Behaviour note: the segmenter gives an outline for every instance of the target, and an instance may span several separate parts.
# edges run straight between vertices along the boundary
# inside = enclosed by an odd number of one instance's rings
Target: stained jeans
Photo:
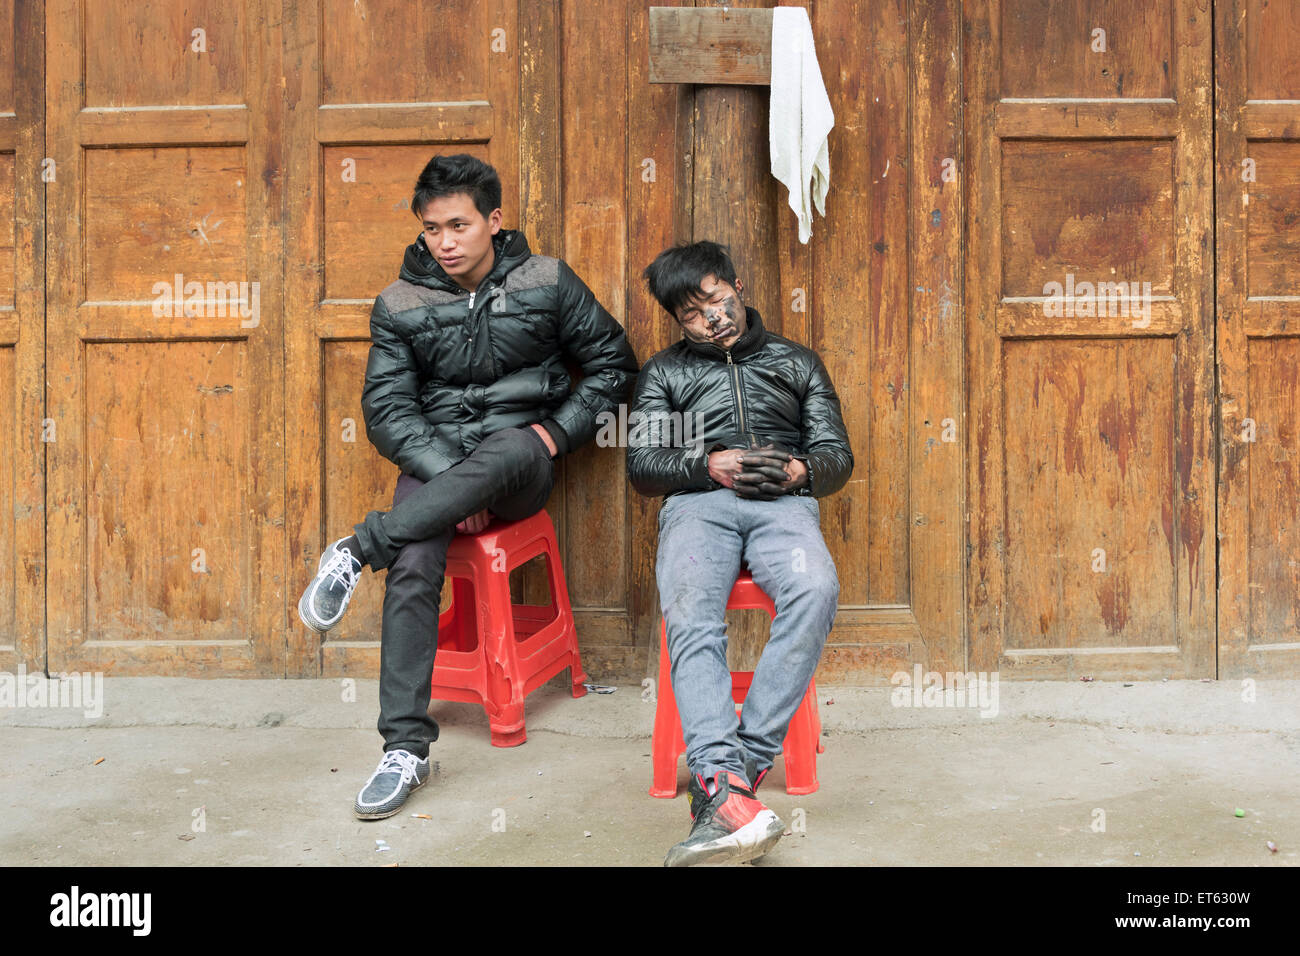
[[[744,755],[755,757],[759,771],[770,766],[782,747],[786,729],[812,678],[837,610],[839,584],[835,566],[820,532],[817,499],[788,495],[773,501],[746,500],[725,488],[707,492],[680,494],[668,498],[659,514],[659,543],[656,570],[661,605],[666,622],[672,684],[683,729],[689,770],[709,780],[724,770],[744,777]],[[756,582],[774,601],[777,613],[738,721],[731,694],[731,679],[726,658],[725,604],[744,560]]]
[[[404,749],[427,758],[430,743],[438,738],[438,725],[427,713],[437,641],[438,612],[448,550],[457,523],[486,508],[505,520],[521,520],[544,508],[554,482],[554,465],[544,441],[531,427],[503,430],[488,437],[464,460],[426,483],[404,473],[399,476],[390,512],[373,511],[353,530],[371,569],[388,569],[382,614],[379,730],[385,741],[384,750]]]

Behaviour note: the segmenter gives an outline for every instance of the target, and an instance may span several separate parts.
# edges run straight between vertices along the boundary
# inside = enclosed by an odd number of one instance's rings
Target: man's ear
[[[503,217],[502,209],[497,208],[490,213],[488,219],[491,234],[496,235],[501,228]]]
[[[744,287],[742,281],[738,276],[733,286],[738,296],[743,295]]]

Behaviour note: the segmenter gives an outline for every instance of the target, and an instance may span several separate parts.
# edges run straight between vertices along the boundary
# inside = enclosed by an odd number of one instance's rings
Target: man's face
[[[700,294],[679,309],[677,317],[685,335],[691,341],[716,345],[725,350],[729,349],[747,329],[745,309],[740,297],[743,286],[738,278],[734,287],[711,274],[702,279]]]
[[[491,270],[494,260],[492,238],[500,231],[502,218],[501,209],[494,210],[486,218],[479,212],[469,194],[456,193],[429,200],[421,216],[425,245],[451,279],[472,292]]]

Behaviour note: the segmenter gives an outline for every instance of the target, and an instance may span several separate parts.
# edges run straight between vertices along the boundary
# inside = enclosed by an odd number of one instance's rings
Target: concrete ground
[[[440,769],[397,817],[365,824],[352,818],[352,800],[380,757],[376,682],[114,678],[105,680],[103,716],[92,719],[72,707],[0,706],[0,865],[660,865],[666,850],[690,829],[684,796],[667,801],[648,797],[653,705],[635,685],[573,701],[554,681],[528,698],[528,743],[513,749],[491,748],[483,709],[453,702],[433,705],[443,731],[431,754]],[[781,759],[760,794],[792,830],[759,865],[1073,865],[1077,866],[1296,865],[1300,858],[1300,681],[1260,681],[1249,696],[1238,682],[1002,683],[996,716],[982,717],[976,709],[895,707],[890,688],[820,688],[826,750],[819,760],[820,791],[800,798],[785,794]]]

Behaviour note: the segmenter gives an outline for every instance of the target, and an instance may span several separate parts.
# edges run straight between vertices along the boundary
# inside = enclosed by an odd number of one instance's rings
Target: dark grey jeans
[[[543,509],[554,483],[554,465],[543,439],[530,427],[498,431],[484,440],[469,457],[426,483],[404,473],[399,476],[390,512],[372,511],[354,530],[371,569],[388,569],[382,614],[379,730],[385,741],[384,750],[403,749],[427,758],[430,743],[438,738],[438,724],[427,714],[436,649],[439,602],[445,574],[447,552],[458,522],[486,508],[505,520],[521,520]]]

